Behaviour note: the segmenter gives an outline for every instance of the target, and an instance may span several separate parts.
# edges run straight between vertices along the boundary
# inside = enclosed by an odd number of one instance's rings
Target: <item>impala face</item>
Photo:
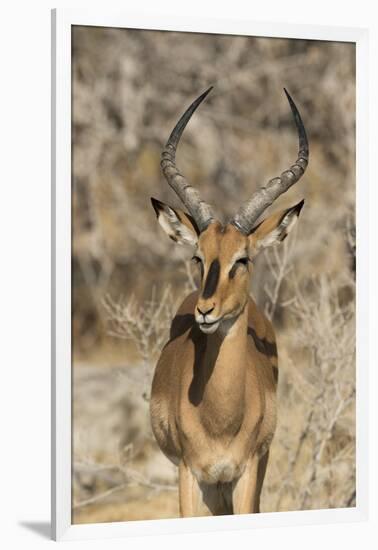
[[[251,270],[251,264],[248,238],[242,235],[233,225],[229,224],[224,227],[218,221],[211,224],[199,237],[198,244],[192,260],[198,264],[201,277],[201,286],[199,298],[195,312],[195,318],[201,330],[206,333],[214,333],[218,328],[221,322],[237,317],[244,308],[248,298],[249,282]]]
[[[279,212],[269,217],[252,229],[249,235],[245,235],[231,223],[224,226],[218,221],[211,222],[204,231],[200,232],[191,216],[180,210],[171,207],[155,199],[151,200],[161,226],[171,239],[177,243],[191,246],[193,250],[193,260],[198,266],[201,282],[198,302],[195,309],[194,315],[199,327],[204,333],[211,334],[216,332],[222,322],[236,319],[244,309],[249,295],[250,278],[252,271],[252,261],[261,249],[275,244],[283,240],[294,226],[303,205],[303,201],[291,208]]]

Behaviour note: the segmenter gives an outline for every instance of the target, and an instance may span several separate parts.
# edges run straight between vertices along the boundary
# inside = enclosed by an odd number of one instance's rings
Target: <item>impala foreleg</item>
[[[255,514],[260,512],[260,497],[263,484],[269,457],[269,449],[264,455],[260,457],[258,465],[257,478],[257,484],[255,493],[254,510]]]
[[[248,460],[243,473],[238,480],[234,482],[233,493],[233,510],[234,514],[243,514],[255,512],[256,493],[257,489],[258,468],[259,460],[256,454]]]
[[[201,490],[197,480],[188,466],[187,467],[182,459],[179,465],[179,497],[180,513],[181,517],[194,517],[200,515],[199,511],[202,498]]]
[[[231,483],[216,483],[212,484],[200,483],[189,468],[181,460],[179,468],[179,491],[180,513],[181,517],[193,517],[232,514],[231,487]]]

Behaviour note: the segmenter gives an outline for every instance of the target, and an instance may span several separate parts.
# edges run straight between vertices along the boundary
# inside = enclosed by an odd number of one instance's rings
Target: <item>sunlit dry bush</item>
[[[288,265],[289,245],[285,244],[282,253],[274,252],[274,260],[269,260],[274,274],[273,291],[268,288],[268,312],[274,311],[277,302],[273,301],[286,277],[290,276],[288,295],[283,305],[291,319],[289,334],[280,334],[286,353],[280,360],[278,429],[271,449],[273,457],[264,489],[264,504],[266,511],[295,510],[340,507],[355,505],[355,309],[354,300],[355,282],[352,276],[345,273],[333,278],[327,276],[313,277],[305,282],[299,283],[294,269]]]
[[[274,302],[286,277],[290,276],[290,296],[283,305],[292,319],[289,335],[279,334],[286,346],[285,354],[280,362],[278,427],[271,449],[271,459],[263,492],[262,511],[283,511],[351,506],[355,504],[355,375],[355,334],[353,294],[355,282],[351,276],[334,281],[325,276],[307,281],[308,288],[302,288],[290,267],[290,247],[287,242],[280,253],[275,248],[269,261],[275,276],[273,291],[267,287],[267,313],[272,315],[279,302]],[[123,429],[128,432],[107,439],[117,445],[101,463],[93,451],[87,455],[80,447],[80,440],[76,446],[78,453],[75,463],[76,500],[75,511],[97,503],[110,502],[119,492],[126,503],[130,497],[128,491],[135,486],[144,489],[147,499],[161,491],[169,501],[177,497],[176,474],[164,462],[158,470],[148,468],[140,456],[147,453],[147,463],[162,461],[162,457],[153,440],[150,428],[146,423],[147,411],[141,412],[140,398],[148,400],[154,364],[160,345],[168,339],[170,318],[174,315],[176,306],[171,297],[171,290],[167,287],[157,302],[155,295],[144,303],[137,304],[134,299],[127,303],[107,301],[105,305],[112,333],[117,337],[135,339],[142,362],[137,366],[138,371],[125,369],[118,381],[118,392],[126,405]],[[92,487],[92,494],[86,495],[85,487]],[[104,454],[102,443],[96,442]],[[104,395],[104,404],[110,399]],[[99,430],[102,424],[97,424],[95,429]],[[167,491],[172,491],[172,496],[166,495]],[[85,397],[90,400],[89,391]]]
[[[230,216],[256,188],[281,171],[296,157],[296,139],[291,117],[282,88],[286,85],[300,107],[309,136],[311,153],[309,169],[300,184],[285,194],[276,206],[291,204],[305,196],[306,204],[301,223],[303,238],[298,245],[298,255],[305,256],[300,270],[337,270],[345,252],[339,229],[354,208],[354,46],[350,44],[290,40],[75,27],[73,33],[73,203],[74,319],[75,351],[84,353],[93,348],[93,339],[103,339],[104,325],[100,303],[105,293],[145,295],[146,281],[154,278],[156,284],[168,282],[175,287],[185,281],[177,272],[183,257],[159,232],[148,198],[152,195],[177,205],[177,199],[162,178],[159,165],[159,155],[173,125],[180,113],[203,90],[213,83],[214,90],[189,124],[178,153],[179,165],[184,173],[199,189],[204,199],[214,204],[221,216]],[[259,298],[267,267],[260,261],[254,289]]]

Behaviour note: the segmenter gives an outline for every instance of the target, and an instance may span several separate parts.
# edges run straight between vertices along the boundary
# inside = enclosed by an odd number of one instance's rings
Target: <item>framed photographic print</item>
[[[367,330],[367,90],[367,30],[268,24],[241,21],[162,18],[105,12],[54,11],[52,16],[53,150],[53,398],[52,497],[54,538],[62,540],[154,533],[182,532],[361,520],[367,515]]]

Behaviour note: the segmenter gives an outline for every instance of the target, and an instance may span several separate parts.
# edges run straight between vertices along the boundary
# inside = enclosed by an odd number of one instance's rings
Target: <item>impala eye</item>
[[[237,263],[235,264],[241,264],[246,266],[248,264],[249,260],[249,258],[247,257],[243,257],[245,258],[241,258],[235,262]]]
[[[242,265],[247,266],[249,261],[250,261],[248,257],[245,257],[241,258],[236,261],[235,262],[230,271],[229,274],[230,279],[234,278],[235,275],[237,271],[238,267]]]
[[[194,255],[192,258],[192,261],[197,264],[201,263],[202,262],[201,258],[197,257],[199,256]]]

